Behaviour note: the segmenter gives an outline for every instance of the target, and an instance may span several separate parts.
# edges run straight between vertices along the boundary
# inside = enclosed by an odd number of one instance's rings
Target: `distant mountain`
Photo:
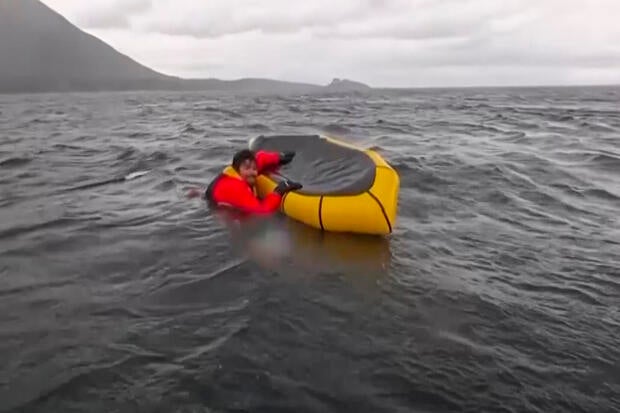
[[[288,82],[268,79],[252,78],[246,78],[235,80],[203,79],[186,79],[181,81],[179,88],[183,90],[206,90],[226,92],[236,92],[259,93],[263,92],[280,93],[314,93],[322,91],[324,87],[306,83]]]
[[[0,0],[0,91],[9,92],[54,91],[112,89],[123,89],[131,87],[148,88],[161,84],[176,83],[179,79],[158,73],[136,62],[130,58],[118,52],[102,41],[80,30],[63,17],[37,0]]]
[[[362,91],[371,89],[369,86],[362,83],[345,79],[341,79],[335,78],[327,87],[328,90],[336,92]]]
[[[214,79],[184,79],[159,73],[139,63],[116,50],[99,39],[82,31],[62,16],[38,0],[0,0],[0,93],[71,91],[164,89],[169,90],[206,90],[240,92],[308,93],[365,90],[369,87],[356,82],[336,80],[326,87],[304,83],[285,82],[266,79],[244,79],[229,81]]]

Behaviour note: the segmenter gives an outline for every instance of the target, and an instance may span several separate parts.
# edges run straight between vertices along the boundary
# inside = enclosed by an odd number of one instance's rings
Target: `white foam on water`
[[[144,175],[150,172],[150,170],[147,170],[143,171],[137,171],[129,174],[125,176],[124,180],[130,180],[135,179]]]

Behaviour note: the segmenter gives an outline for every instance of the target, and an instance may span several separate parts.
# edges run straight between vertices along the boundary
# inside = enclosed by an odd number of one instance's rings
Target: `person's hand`
[[[275,192],[282,196],[286,193],[290,191],[301,189],[303,187],[302,184],[295,182],[287,180],[284,180],[279,183],[274,190],[274,192]]]
[[[293,151],[289,151],[291,152],[284,152],[280,153],[280,165],[285,165],[291,162],[294,157],[296,153]]]
[[[198,197],[204,197],[205,194],[203,189],[199,188],[191,188],[188,192],[186,196],[190,199]]]

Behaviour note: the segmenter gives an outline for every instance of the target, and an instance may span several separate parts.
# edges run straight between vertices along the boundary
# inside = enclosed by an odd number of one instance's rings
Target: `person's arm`
[[[261,174],[268,170],[272,170],[280,166],[288,163],[292,160],[295,155],[295,152],[274,152],[262,150],[259,150],[255,155],[258,173]]]
[[[262,174],[267,170],[276,169],[280,164],[280,155],[278,152],[274,152],[261,150],[256,152],[255,156],[258,174]]]
[[[219,204],[224,204],[249,213],[262,214],[269,214],[278,210],[282,197],[279,193],[275,191],[267,195],[262,201],[258,199],[247,185],[241,182],[237,183],[236,182],[228,185],[223,185],[217,188],[216,198]]]

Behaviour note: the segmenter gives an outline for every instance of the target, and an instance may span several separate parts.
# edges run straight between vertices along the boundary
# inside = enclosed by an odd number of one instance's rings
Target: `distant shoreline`
[[[297,90],[287,91],[280,90],[272,91],[263,89],[259,90],[247,90],[243,89],[235,90],[199,88],[195,89],[187,88],[169,88],[165,87],[143,88],[97,88],[30,91],[26,90],[20,91],[0,91],[0,95],[41,95],[115,93],[160,93],[164,92],[175,93],[195,93],[209,95],[235,95],[248,96],[255,95],[259,96],[274,95],[326,95],[349,94],[370,94],[384,92],[405,92],[438,91],[481,90],[529,90],[538,89],[542,90],[557,89],[620,89],[620,84],[594,85],[585,84],[581,85],[537,85],[515,86],[437,86],[401,87],[374,87],[364,90],[330,90],[325,87],[317,85],[306,91]]]

